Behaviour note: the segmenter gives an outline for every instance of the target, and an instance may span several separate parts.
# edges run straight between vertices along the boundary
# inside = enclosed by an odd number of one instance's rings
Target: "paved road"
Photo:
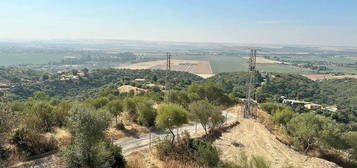
[[[128,155],[132,153],[133,152],[140,151],[144,149],[149,148],[150,142],[150,134],[148,133],[137,137],[132,137],[124,138],[114,142],[114,144],[118,145],[122,147],[123,153],[124,155]],[[196,131],[196,123],[192,122],[193,123],[186,124],[179,128],[180,129],[175,129],[175,133],[179,132],[180,133],[187,131],[189,132],[191,136],[197,135],[197,133],[202,133],[204,132],[204,131],[203,127],[199,124],[197,124],[197,132]],[[237,121],[237,114],[229,112],[225,111],[221,111],[226,118],[226,124],[229,124],[234,122]],[[152,145],[156,142],[159,140],[157,139],[163,138],[169,134],[168,132],[160,132],[156,131],[151,133]]]

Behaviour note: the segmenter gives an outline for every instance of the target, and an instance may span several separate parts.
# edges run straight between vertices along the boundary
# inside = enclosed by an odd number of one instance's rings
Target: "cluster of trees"
[[[287,74],[274,74],[273,73],[274,77],[266,80],[268,81],[260,87],[256,92],[256,97],[260,102],[269,101],[274,101],[279,102],[279,98],[282,96],[292,99],[308,101],[324,105],[337,105],[337,111],[333,112],[326,110],[320,110],[319,113],[332,118],[340,122],[351,125],[352,129],[354,124],[357,120],[357,107],[355,102],[357,101],[357,79],[333,79],[321,81],[313,81],[305,77],[299,75]],[[299,111],[303,113],[302,108],[297,108],[293,110]]]
[[[15,83],[14,87],[10,91],[13,95],[13,99],[26,99],[31,96],[37,91],[43,91],[52,97],[57,97],[61,98],[74,99],[74,98],[81,99],[93,96],[100,90],[109,85],[114,85],[118,86],[126,84],[133,84],[134,79],[146,79],[148,82],[156,84],[164,85],[165,71],[159,70],[140,70],[118,69],[97,69],[95,70],[89,71],[87,75],[76,80],[59,80],[59,78],[55,78],[51,80],[47,80],[39,82],[32,81],[28,82]],[[174,89],[182,89],[195,82],[203,79],[191,73],[174,71],[170,73],[170,81]],[[56,74],[49,74],[52,76],[56,76]],[[138,83],[137,86],[141,86]]]
[[[37,92],[25,101],[12,101],[1,104],[2,108],[0,115],[1,133],[1,147],[5,144],[10,143],[16,147],[15,149],[9,148],[0,148],[1,159],[8,161],[7,159],[20,154],[24,157],[36,155],[58,150],[63,151],[63,157],[69,167],[125,167],[125,161],[121,153],[121,148],[110,143],[104,136],[104,131],[109,127],[113,116],[106,108],[98,108],[103,102],[97,101],[71,102],[63,100],[52,98],[43,92]],[[60,148],[60,143],[55,136],[55,128],[59,128],[70,131],[73,138],[70,146],[64,148]],[[6,167],[9,163],[4,162]],[[61,144],[62,145],[70,145],[68,144]]]
[[[11,101],[7,101],[8,108],[1,108],[7,112],[1,112],[1,135],[8,138],[1,138],[1,144],[10,143],[17,147],[15,149],[26,156],[31,156],[60,149],[63,153],[64,159],[70,167],[86,166],[89,167],[97,167],[100,165],[124,165],[125,161],[121,155],[121,150],[106,139],[103,133],[110,125],[112,117],[116,122],[115,128],[125,129],[125,126],[120,119],[124,112],[128,113],[131,121],[137,123],[150,129],[154,127],[161,129],[167,129],[171,134],[171,144],[173,144],[176,137],[173,130],[190,120],[199,122],[204,128],[207,134],[217,129],[224,123],[225,119],[218,107],[215,105],[230,105],[236,102],[221,89],[212,83],[206,83],[204,84],[196,84],[182,90],[172,90],[167,93],[151,91],[141,95],[135,96],[132,94],[121,94],[117,92],[117,88],[112,85],[101,90],[94,97],[83,99],[79,101],[71,101],[63,99],[59,99],[49,95],[43,91],[39,91],[35,92],[25,100]],[[63,149],[53,134],[57,127],[70,131],[73,138],[71,144]],[[16,121],[19,125],[9,128],[12,126],[10,121]],[[6,116],[9,114],[15,114],[12,116]],[[9,120],[10,117],[15,120]],[[6,160],[6,156],[2,157]],[[183,86],[189,83],[182,84]]]
[[[237,97],[241,97],[242,98],[246,96],[246,93],[248,89],[248,85],[247,84],[249,83],[250,75],[248,72],[233,72],[231,73],[220,73],[216,75],[213,77],[207,79],[202,83],[211,82],[212,82],[218,85],[217,86],[226,92]],[[263,82],[263,78],[260,74],[259,72],[255,77],[256,85],[256,87],[260,86],[260,83]]]
[[[307,78],[300,75],[290,74],[273,74],[273,75],[270,80],[269,78],[266,83],[262,85],[260,89],[256,92],[258,100],[265,100],[269,99],[276,100],[282,96],[293,99],[302,100],[312,101],[314,100],[314,96],[319,93],[319,84]]]
[[[302,113],[295,113],[291,107],[277,103],[268,102],[260,105],[261,108],[271,114],[274,122],[283,126],[291,136],[293,138],[295,147],[306,153],[311,149],[322,151],[326,151],[330,149],[339,149],[337,150],[352,149],[352,155],[350,159],[357,159],[356,150],[357,147],[355,143],[357,141],[356,137],[357,133],[356,131],[351,131],[343,126],[343,124],[339,123],[332,119],[312,112]],[[350,162],[342,162],[339,164],[346,165],[357,165],[357,163],[352,161]]]
[[[327,80],[319,82],[320,89],[320,93],[316,97],[316,102],[331,105],[337,105],[337,110],[335,119],[341,122],[352,125],[357,122],[357,79],[334,79],[330,80]],[[357,132],[357,127],[353,129]]]

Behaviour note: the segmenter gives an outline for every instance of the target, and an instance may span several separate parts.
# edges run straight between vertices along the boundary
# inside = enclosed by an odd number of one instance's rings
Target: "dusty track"
[[[277,140],[275,136],[269,132],[269,130],[263,125],[257,121],[253,119],[244,119],[241,117],[239,117],[240,124],[227,132],[223,134],[221,138],[214,142],[214,144],[221,152],[221,157],[225,160],[233,160],[238,157],[241,152],[245,152],[249,156],[253,155],[258,156],[262,156],[270,163],[273,168],[278,168],[283,167],[289,165],[300,168],[331,168],[338,167],[337,165],[331,162],[321,159],[313,157],[309,157],[298,152],[294,150]],[[232,145],[234,144],[240,144],[238,145]]]
[[[140,151],[149,148],[150,142],[150,136],[148,133],[137,137],[132,137],[124,138],[114,142],[114,144],[118,145],[122,147],[123,153],[124,155],[128,155],[134,152]],[[197,133],[196,130],[194,122],[189,124],[186,124],[179,128],[178,131],[180,133],[185,132],[183,131],[188,131],[192,137],[198,136],[203,134],[205,132],[200,124],[197,124]],[[229,112],[223,111],[223,116],[224,114],[227,118],[226,124],[227,122],[227,124],[235,122],[237,120],[237,116],[236,113]],[[152,132],[151,136],[153,143],[154,144],[156,143],[159,138],[163,138],[169,134],[168,132]],[[177,133],[177,130],[177,129],[173,132]]]

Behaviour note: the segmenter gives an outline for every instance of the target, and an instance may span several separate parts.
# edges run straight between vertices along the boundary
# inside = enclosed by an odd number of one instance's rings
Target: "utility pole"
[[[165,89],[166,93],[164,94],[166,94],[165,98],[165,102],[168,103],[169,89],[170,91],[169,77],[171,69],[171,55],[168,51],[166,54],[166,69],[165,84]]]
[[[252,101],[254,96],[253,94],[252,96],[255,85],[256,66],[256,55],[257,49],[252,49],[250,50],[249,67],[249,71],[248,71],[250,76],[248,86],[248,90],[246,98],[247,99],[245,103],[243,114],[244,114],[244,118],[248,118],[252,116],[253,108]]]

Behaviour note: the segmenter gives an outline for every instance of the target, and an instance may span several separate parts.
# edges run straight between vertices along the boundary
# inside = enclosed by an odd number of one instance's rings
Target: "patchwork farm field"
[[[210,77],[214,75],[212,71],[210,63],[208,61],[198,60],[182,60],[174,59],[172,60],[171,61],[171,70],[176,71],[182,71],[191,73],[195,74],[204,78]],[[153,61],[143,62],[132,64],[127,65],[119,67],[117,68],[126,69],[158,69],[165,70],[166,68],[166,60],[160,60],[156,61]]]

